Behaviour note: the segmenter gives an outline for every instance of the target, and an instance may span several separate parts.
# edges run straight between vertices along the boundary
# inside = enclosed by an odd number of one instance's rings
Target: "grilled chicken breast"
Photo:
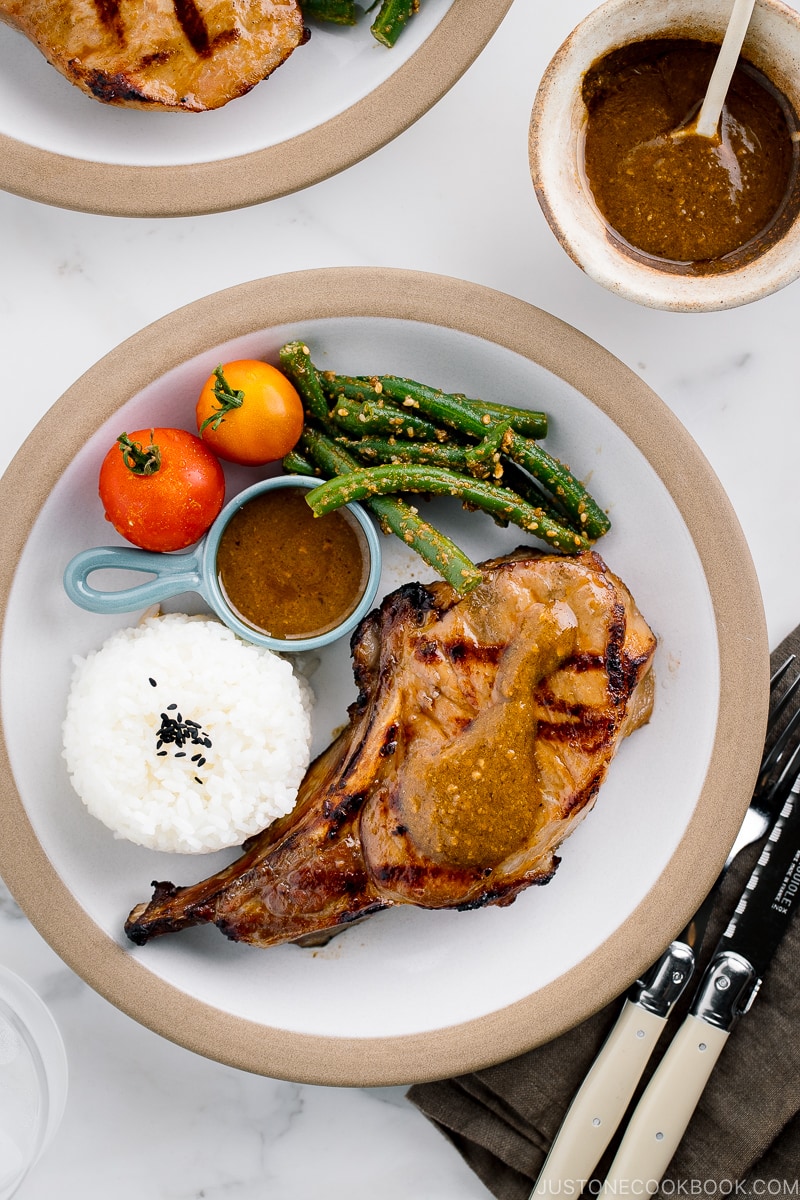
[[[297,0],[0,0],[0,18],[30,38],[54,67],[89,95],[109,104],[138,108],[196,112],[217,108],[246,93],[278,67],[307,36]]]
[[[657,642],[628,591],[593,551],[574,557],[539,554],[527,548],[481,565],[483,583],[466,597],[459,597],[447,583],[409,584],[392,593],[357,627],[352,644],[357,695],[347,728],[308,769],[294,811],[248,842],[239,860],[206,881],[183,887],[156,882],[153,899],[133,909],[124,928],[136,944],[191,925],[213,922],[231,939],[266,946],[319,936],[385,907],[407,903],[430,908],[509,904],[524,887],[549,880],[557,865],[556,849],[591,808],[620,740],[649,718],[653,700],[652,660]]]

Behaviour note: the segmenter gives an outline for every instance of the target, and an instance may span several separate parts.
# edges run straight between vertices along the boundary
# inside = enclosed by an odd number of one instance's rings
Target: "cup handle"
[[[185,592],[202,592],[201,549],[177,555],[146,551],[133,548],[112,546],[88,549],[75,555],[67,565],[64,575],[64,587],[70,599],[80,607],[99,614],[118,614],[146,607]],[[105,568],[129,570],[155,574],[155,579],[127,588],[106,591],[90,586],[87,578],[92,572]]]

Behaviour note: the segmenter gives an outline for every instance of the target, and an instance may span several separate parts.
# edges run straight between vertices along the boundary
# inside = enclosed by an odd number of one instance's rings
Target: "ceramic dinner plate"
[[[618,360],[567,324],[519,300],[458,280],[404,271],[354,268],[303,272],[254,282],[202,299],[151,325],[112,351],[57,401],[21,449],[2,480],[2,768],[0,772],[0,871],[28,917],[63,959],[95,989],[144,1025],[206,1056],[270,1076],[337,1085],[372,1085],[416,1081],[468,1071],[522,1052],[573,1026],[624,989],[682,926],[714,879],[746,808],[760,753],[768,698],[766,625],[752,562],[727,498],[700,451],[664,404]],[[122,933],[129,909],[151,895],[151,880],[195,883],[236,855],[166,856],[119,840],[85,811],[68,783],[59,738],[73,659],[138,617],[99,617],[70,605],[60,584],[64,565],[78,549],[115,540],[97,501],[97,467],[119,431],[156,424],[192,426],[196,393],[217,362],[245,355],[273,359],[282,342],[300,337],[320,367],[358,374],[395,373],[482,398],[544,408],[550,415],[549,449],[583,478],[614,523],[596,549],[628,585],[658,637],[655,710],[651,722],[622,744],[594,808],[561,850],[561,864],[551,884],[526,890],[510,907],[464,912],[398,908],[379,913],[315,950],[290,945],[264,950],[229,942],[211,925],[134,947]],[[302,663],[315,692],[314,752],[326,746],[356,694],[345,641]],[[508,551],[525,538],[448,498],[428,501],[425,512],[477,559]],[[388,537],[380,593],[433,574],[405,545]],[[240,468],[229,487],[238,489],[259,475]]]
[[[455,83],[495,32],[513,0],[425,0],[392,49],[387,49],[372,37],[367,16],[354,28],[309,22],[311,37],[280,68],[248,94],[208,113],[164,113],[115,108],[91,99],[62,77],[20,33],[0,23],[0,188],[32,199],[88,212],[140,217],[197,214],[239,208],[293,192],[327,177],[374,152],[419,118]]]

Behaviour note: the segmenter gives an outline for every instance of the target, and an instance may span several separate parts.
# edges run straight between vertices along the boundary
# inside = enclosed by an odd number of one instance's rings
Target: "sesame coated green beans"
[[[344,432],[358,435],[371,434],[423,440],[444,440],[445,435],[432,423],[419,415],[392,407],[384,407],[373,401],[359,402],[342,397],[334,401],[327,418]]]
[[[306,414],[304,433],[294,452],[284,460],[284,469],[319,476],[327,481],[308,494],[307,502],[318,515],[351,502],[361,502],[374,512],[384,532],[395,533],[462,593],[478,585],[481,573],[453,542],[421,517],[410,496],[453,496],[464,509],[486,512],[499,526],[517,525],[551,552],[580,553],[611,527],[607,515],[567,466],[546,452],[537,439],[547,431],[547,414],[493,401],[476,400],[394,375],[345,375],[317,369],[308,346],[297,340],[280,349],[281,366],[302,397]]]
[[[435,465],[458,471],[469,471],[469,456],[471,448],[443,444],[439,442],[421,442],[372,437],[365,437],[356,441],[341,441],[343,447],[366,465],[374,465],[384,463],[407,463]]]
[[[495,422],[507,422],[514,431],[526,437],[541,438],[547,434],[547,414],[536,410],[520,409],[504,404],[469,398],[460,393],[446,393],[415,381],[394,376],[345,376],[327,372],[321,374],[321,384],[329,397],[344,396],[362,401],[378,398],[407,409],[417,407],[431,415],[438,404],[438,419],[456,429],[471,430],[475,436],[483,436],[474,418],[478,418],[484,429]]]
[[[307,502],[318,517],[351,502],[401,492],[412,492],[453,496],[490,514],[505,523],[510,522],[537,535],[549,544],[570,552],[588,549],[589,542],[574,530],[555,523],[540,510],[517,497],[508,489],[435,467],[394,464],[360,469],[326,482],[307,496]]]

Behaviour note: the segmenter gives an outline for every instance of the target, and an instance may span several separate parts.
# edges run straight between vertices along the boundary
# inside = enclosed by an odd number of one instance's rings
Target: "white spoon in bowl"
[[[705,96],[696,120],[690,123],[685,132],[708,138],[714,138],[717,134],[722,109],[750,22],[755,0],[734,0],[732,11],[720,51],[707,88]]]

